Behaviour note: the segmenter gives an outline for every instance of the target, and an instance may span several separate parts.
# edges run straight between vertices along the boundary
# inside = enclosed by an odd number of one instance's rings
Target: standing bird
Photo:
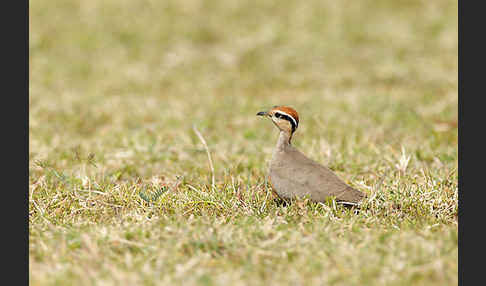
[[[325,202],[326,198],[331,197],[335,197],[337,201],[347,204],[354,205],[361,201],[365,196],[365,194],[347,185],[328,168],[310,159],[290,144],[292,136],[298,127],[299,121],[299,117],[297,112],[293,108],[285,106],[275,106],[269,111],[258,112],[257,115],[270,118],[280,131],[278,142],[270,163],[269,177],[272,187],[280,198],[284,199],[307,196],[313,201],[318,202]]]

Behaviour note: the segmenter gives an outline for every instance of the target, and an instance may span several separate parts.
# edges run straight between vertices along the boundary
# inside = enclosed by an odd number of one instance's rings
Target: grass
[[[83,0],[30,1],[29,187],[29,276],[31,285],[457,285],[457,213],[458,176],[457,131],[457,1],[171,1]],[[292,143],[308,156],[332,168],[342,179],[370,196],[359,211],[342,208],[331,201],[323,205],[301,200],[285,207],[274,202],[264,177],[278,133],[273,125],[254,114],[276,104],[293,106],[300,112],[300,124]],[[201,136],[206,142],[214,169],[213,174]]]

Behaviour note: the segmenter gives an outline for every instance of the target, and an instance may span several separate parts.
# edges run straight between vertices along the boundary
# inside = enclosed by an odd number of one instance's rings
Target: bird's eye
[[[278,118],[282,117],[281,116],[281,114],[279,113],[275,113],[275,117]]]

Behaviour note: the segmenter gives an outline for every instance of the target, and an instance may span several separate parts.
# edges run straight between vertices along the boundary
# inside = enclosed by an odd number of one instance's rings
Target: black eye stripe
[[[276,112],[275,115],[276,118],[281,118],[286,120],[290,122],[292,126],[292,132],[294,132],[297,127],[294,120],[291,117],[284,114],[282,114],[278,112]]]

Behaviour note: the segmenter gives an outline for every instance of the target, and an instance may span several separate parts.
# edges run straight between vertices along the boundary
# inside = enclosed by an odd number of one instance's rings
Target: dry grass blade
[[[216,188],[215,187],[215,174],[214,167],[209,149],[205,139],[204,138],[195,125],[193,125],[193,129],[196,134],[203,145],[205,149],[207,154],[211,172],[212,180],[212,189]]]

